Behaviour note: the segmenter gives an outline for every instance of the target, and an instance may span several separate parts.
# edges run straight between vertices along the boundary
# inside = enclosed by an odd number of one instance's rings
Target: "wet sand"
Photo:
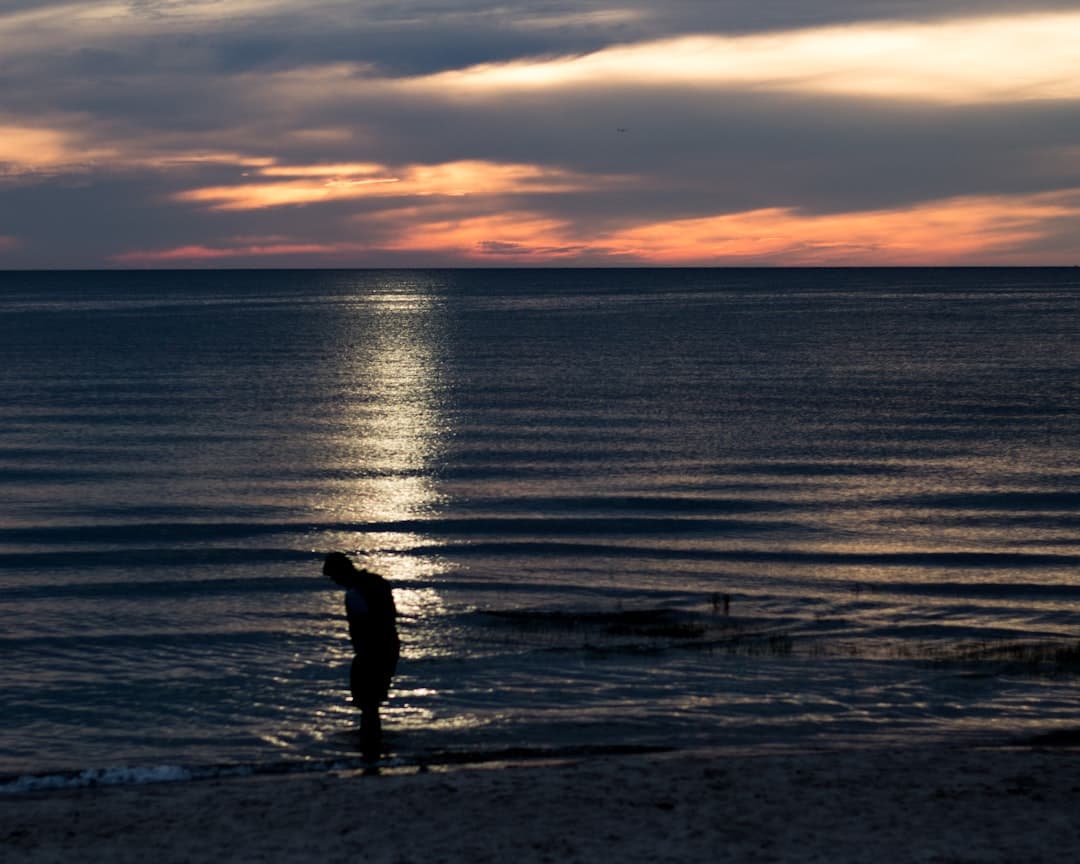
[[[359,773],[314,774],[76,790],[0,798],[0,841],[5,864],[20,862],[313,862],[600,862],[727,861],[750,862],[1070,862],[1080,860],[1080,749],[1019,747],[1004,749],[916,749],[741,755],[713,751],[587,758],[571,761],[476,767],[365,776]]]

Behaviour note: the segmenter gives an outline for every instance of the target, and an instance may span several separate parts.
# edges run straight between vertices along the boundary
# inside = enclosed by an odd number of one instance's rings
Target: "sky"
[[[1039,0],[537,0],[93,0],[0,0],[0,268],[873,265],[1071,265],[1080,263],[1080,3]]]

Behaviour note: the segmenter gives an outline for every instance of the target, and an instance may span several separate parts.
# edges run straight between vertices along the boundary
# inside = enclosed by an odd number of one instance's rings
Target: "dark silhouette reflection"
[[[378,706],[386,699],[399,657],[400,643],[396,628],[396,610],[390,585],[381,575],[356,567],[344,553],[332,552],[324,560],[323,573],[345,590],[345,604],[350,636],[355,655],[350,670],[350,688],[355,704],[361,709],[361,743],[363,758],[375,762],[381,754],[381,721]]]

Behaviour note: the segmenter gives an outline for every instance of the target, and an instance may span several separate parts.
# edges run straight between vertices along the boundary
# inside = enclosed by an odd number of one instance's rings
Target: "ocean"
[[[348,764],[357,754],[358,715],[347,692],[350,651],[340,592],[319,574],[324,553],[341,549],[394,584],[404,653],[384,716],[389,763],[407,765],[495,755],[661,747],[804,748],[998,740],[1080,726],[1080,269],[772,269],[0,272],[0,788],[92,777],[134,779]]]

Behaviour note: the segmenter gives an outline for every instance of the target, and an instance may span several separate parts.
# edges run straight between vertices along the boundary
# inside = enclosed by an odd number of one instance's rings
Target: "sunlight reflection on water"
[[[345,469],[354,464],[365,477],[353,487],[340,490],[333,511],[369,521],[391,521],[419,517],[431,512],[440,501],[433,470],[448,432],[441,410],[439,395],[439,367],[436,314],[438,306],[414,295],[406,305],[381,296],[372,298],[375,314],[364,319],[369,326],[354,337],[350,332],[340,336],[338,374],[348,389],[336,406],[335,452],[326,460]]]

